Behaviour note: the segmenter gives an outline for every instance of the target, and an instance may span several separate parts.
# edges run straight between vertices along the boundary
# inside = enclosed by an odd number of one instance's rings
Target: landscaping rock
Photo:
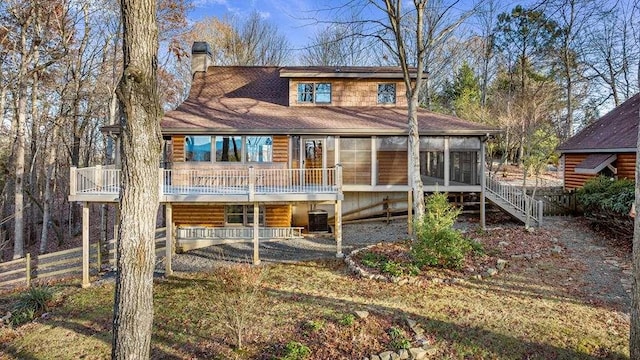
[[[395,352],[391,351],[386,351],[379,354],[379,356],[380,360],[391,360],[392,358],[392,354],[398,355]]]
[[[415,320],[408,318],[407,317],[406,322],[408,326],[409,327],[413,329],[417,324],[417,322]]]
[[[486,272],[488,276],[494,276],[498,274],[498,270],[494,268],[488,268]]]
[[[409,349],[410,359],[415,360],[420,360],[425,359],[425,358],[427,354],[426,350],[422,348],[411,348]]]
[[[559,254],[560,253],[564,250],[563,249],[561,246],[558,245],[554,246],[551,250],[551,252]]]
[[[405,349],[402,349],[398,350],[399,359],[403,360],[411,358],[410,357],[409,352]]]
[[[370,359],[373,360],[381,360],[379,356],[377,355],[371,355]]]
[[[502,259],[498,259],[497,261],[496,268],[497,270],[501,271],[505,268],[507,264],[507,260]]]
[[[504,247],[509,245],[509,242],[504,241],[500,241],[498,244],[498,246]]]
[[[355,315],[360,319],[365,319],[369,316],[369,312],[367,311],[354,311]]]
[[[481,281],[483,279],[482,276],[483,275],[477,274],[475,275],[473,275],[472,278],[476,280]]]

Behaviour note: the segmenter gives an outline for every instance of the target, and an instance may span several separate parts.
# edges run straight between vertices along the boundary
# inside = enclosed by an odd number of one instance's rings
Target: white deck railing
[[[543,211],[543,202],[536,200],[530,196],[523,193],[521,189],[515,186],[500,183],[499,181],[495,180],[491,174],[486,174],[485,179],[486,191],[494,195],[500,199],[506,202],[526,217],[528,212],[529,217],[539,225],[542,223]]]
[[[256,194],[325,193],[335,193],[340,192],[342,184],[341,179],[341,167],[317,169],[256,169],[250,166],[242,169],[161,169],[161,194],[166,195],[196,195],[247,194],[251,197]],[[79,169],[72,167],[70,171],[70,195],[90,194],[95,195],[118,195],[120,187],[120,169],[97,166]]]
[[[236,227],[218,228],[196,227],[181,227],[176,229],[176,238],[181,240],[212,239],[253,239],[253,227]],[[295,227],[267,228],[261,227],[259,230],[259,239],[282,239],[301,238],[303,227]]]

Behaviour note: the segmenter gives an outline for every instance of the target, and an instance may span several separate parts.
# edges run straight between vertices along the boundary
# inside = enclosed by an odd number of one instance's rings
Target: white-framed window
[[[185,136],[185,153],[186,161],[201,162],[207,162],[211,161],[211,136]]]
[[[371,158],[371,153],[372,149],[370,137],[364,138],[350,138],[340,137],[340,162],[342,165],[343,183],[350,185],[371,185],[371,169],[372,165]]]
[[[396,85],[393,83],[381,83],[383,84],[378,84],[377,101],[380,104],[394,104],[396,101]]]
[[[248,226],[254,226],[254,220],[253,205],[225,205],[225,225]],[[264,226],[265,222],[265,211],[264,206],[259,206],[259,225]]]
[[[297,87],[298,91],[297,99],[298,103],[311,103],[326,104],[331,103],[331,83],[299,83]]]
[[[218,162],[222,163],[231,162],[239,162],[268,163],[273,161],[273,136],[269,135],[252,135],[222,136],[197,135],[193,136],[185,136],[185,160],[189,162]]]

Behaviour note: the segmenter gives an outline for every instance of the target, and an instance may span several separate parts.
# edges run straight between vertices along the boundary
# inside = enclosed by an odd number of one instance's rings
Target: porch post
[[[114,221],[113,250],[113,267],[117,266],[117,250],[119,238],[120,213],[119,203],[116,203],[115,207],[114,216],[115,217]],[[108,261],[111,262],[111,259]]]
[[[90,286],[89,273],[89,207],[87,202],[83,202],[82,213],[82,285],[81,283],[82,288],[86,288]]]
[[[174,238],[173,234],[172,203],[167,203],[165,207],[166,214],[165,217],[166,224],[165,231],[166,235],[165,246],[165,277],[171,276],[173,274],[172,265],[172,259]]]
[[[408,228],[407,231],[410,238],[413,234],[413,224],[412,211],[413,203],[412,190],[409,190],[408,193],[407,204],[408,202],[407,217],[407,224]]]
[[[253,265],[260,265],[259,252],[259,207],[257,202],[254,202],[253,205]]]
[[[337,200],[335,204],[334,213],[334,225],[336,245],[336,257],[341,258],[344,256],[342,249],[342,200]]]
[[[480,168],[481,166],[480,173],[481,190],[480,199],[480,221],[481,227],[484,231],[486,228],[486,201],[485,196],[486,182],[485,175],[486,177],[485,170],[486,166],[485,151],[486,141],[487,140],[483,141],[481,146],[480,163]]]

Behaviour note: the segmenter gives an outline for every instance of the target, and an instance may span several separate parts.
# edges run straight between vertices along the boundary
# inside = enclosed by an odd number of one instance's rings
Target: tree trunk
[[[14,248],[13,259],[23,258],[24,254],[24,190],[23,192],[24,182],[25,158],[26,153],[25,148],[26,144],[25,139],[26,104],[26,93],[22,84],[18,84],[18,104],[17,108],[14,168],[15,173],[14,180],[14,210],[15,214],[14,221]]]
[[[123,73],[117,92],[123,114],[121,135],[122,171],[120,202],[121,214],[119,232],[116,290],[114,308],[112,359],[149,359],[151,334],[153,319],[153,274],[155,258],[154,243],[156,218],[159,201],[159,164],[161,152],[160,120],[162,112],[157,91],[158,35],[155,0],[121,0],[121,7],[123,27]]]
[[[418,102],[417,97],[417,93],[409,98],[408,115],[409,121],[408,125],[409,129],[409,135],[408,142],[410,155],[409,158],[409,166],[411,177],[410,181],[413,192],[413,211],[416,219],[421,219],[425,212],[423,184],[420,171],[420,141],[417,117]]]
[[[632,249],[633,269],[633,280],[632,297],[631,320],[629,346],[631,359],[640,359],[640,220],[636,214],[634,223],[633,250]],[[638,130],[638,136],[636,158],[635,205],[636,213],[640,210],[640,176],[637,175],[640,174],[640,127]]]
[[[40,239],[40,246],[39,251],[41,254],[46,252],[48,241],[48,226],[51,219],[51,206],[53,203],[53,191],[55,179],[54,175],[55,163],[57,156],[59,126],[54,125],[53,132],[51,138],[51,149],[47,152],[45,165],[46,171],[45,180],[44,199],[43,204],[42,229]]]

